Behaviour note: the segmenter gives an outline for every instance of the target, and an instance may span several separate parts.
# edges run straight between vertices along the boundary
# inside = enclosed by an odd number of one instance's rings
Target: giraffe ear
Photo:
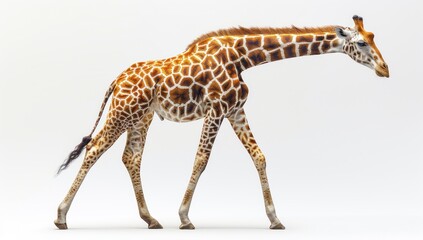
[[[351,35],[350,32],[345,30],[345,29],[338,27],[334,29],[336,30],[335,31],[338,37],[338,38],[347,40],[351,39]]]

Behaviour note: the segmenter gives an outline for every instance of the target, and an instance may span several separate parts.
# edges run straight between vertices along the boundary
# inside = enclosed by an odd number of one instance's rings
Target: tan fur
[[[306,27],[300,28],[292,25],[291,27],[274,28],[268,27],[252,27],[248,28],[240,26],[226,29],[222,29],[215,31],[210,32],[202,35],[196,39],[190,44],[188,45],[186,49],[190,48],[199,42],[212,37],[225,36],[240,36],[244,35],[267,34],[295,34],[310,33],[315,34],[329,32],[333,32],[335,28],[340,26],[332,25],[320,27]]]

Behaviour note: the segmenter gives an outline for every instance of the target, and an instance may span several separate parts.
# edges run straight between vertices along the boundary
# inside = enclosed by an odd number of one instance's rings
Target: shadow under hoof
[[[279,223],[275,225],[271,225],[269,228],[273,230],[284,230],[285,228],[285,226],[280,223]]]
[[[181,224],[179,228],[179,229],[184,230],[194,230],[195,228],[193,224],[191,223],[187,223],[189,224]]]
[[[63,230],[69,229],[68,228],[66,223],[60,223],[54,222],[54,223],[58,229]]]

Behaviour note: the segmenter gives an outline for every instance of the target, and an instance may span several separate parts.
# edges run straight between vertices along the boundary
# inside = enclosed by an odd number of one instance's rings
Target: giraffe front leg
[[[92,167],[101,155],[114,143],[116,139],[120,136],[121,132],[112,134],[105,132],[106,126],[91,141],[87,146],[87,151],[84,158],[82,165],[73,183],[66,196],[59,206],[57,218],[54,222],[56,226],[60,229],[67,229],[66,217],[67,213],[76,194],[79,188],[91,167]]]
[[[123,162],[128,171],[129,175],[130,175],[137,201],[140,216],[148,225],[148,229],[161,229],[163,228],[159,222],[154,218],[150,214],[147,207],[143,192],[141,180],[140,171],[142,156],[146,137],[149,126],[153,118],[153,112],[146,115],[140,122],[137,126],[128,130],[128,135],[126,145],[123,156]]]
[[[271,194],[266,171],[266,161],[264,156],[262,152],[258,146],[251,131],[247,121],[245,113],[243,109],[241,110],[229,118],[228,118],[236,134],[250,155],[258,172],[260,179],[264,200],[265,205],[266,213],[271,223],[270,229],[285,229],[285,228],[277,217]]]
[[[179,210],[179,214],[181,222],[180,229],[195,229],[188,216],[189,209],[196,186],[201,174],[205,169],[208,161],[213,144],[216,137],[221,124],[223,120],[223,116],[216,116],[216,112],[214,110],[210,110],[206,116],[203,126],[199,146],[197,152],[192,174],[181,205]]]

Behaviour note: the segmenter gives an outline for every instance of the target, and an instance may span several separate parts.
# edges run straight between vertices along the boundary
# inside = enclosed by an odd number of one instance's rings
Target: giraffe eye
[[[362,40],[361,40],[357,42],[357,45],[361,47],[363,47],[367,46],[367,43]]]

